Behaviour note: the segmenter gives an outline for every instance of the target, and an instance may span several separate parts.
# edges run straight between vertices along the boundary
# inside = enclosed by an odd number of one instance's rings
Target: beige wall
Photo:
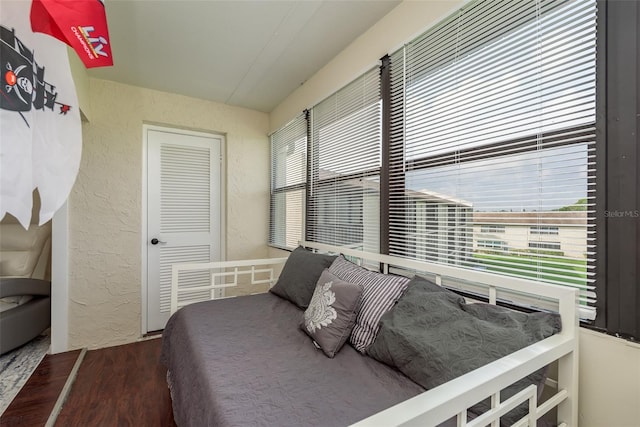
[[[89,94],[89,78],[85,67],[79,58],[77,54],[72,48],[68,47],[67,50],[70,66],[72,76],[75,84],[78,101],[82,119],[84,121],[90,121],[91,117]]]
[[[581,328],[580,341],[579,414],[579,427],[636,427],[640,425],[640,344]]]
[[[91,121],[83,123],[83,153],[80,171],[69,201],[69,348],[87,347],[95,348],[135,341],[141,334],[142,155],[142,123],[150,123],[226,134],[226,170],[227,174],[226,215],[226,255],[228,259],[261,258],[267,255],[269,184],[268,116],[262,113],[201,100],[89,78]]]

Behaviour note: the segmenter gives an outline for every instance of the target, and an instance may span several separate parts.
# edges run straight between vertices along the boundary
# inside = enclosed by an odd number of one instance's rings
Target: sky
[[[498,143],[507,143],[515,138],[534,137],[547,132],[595,123],[595,6],[570,2],[544,15],[540,25],[532,22],[474,49],[467,49],[468,54],[451,63],[426,65],[424,57],[406,64],[406,157],[408,161],[423,158],[455,159],[457,150],[468,150]],[[588,196],[587,177],[593,151],[585,142],[562,147],[431,168],[407,173],[407,188],[418,191],[424,189],[472,202],[475,211],[537,211],[558,209]],[[545,141],[539,138],[540,148]],[[468,43],[479,43],[471,38]],[[571,18],[571,28],[566,26]]]

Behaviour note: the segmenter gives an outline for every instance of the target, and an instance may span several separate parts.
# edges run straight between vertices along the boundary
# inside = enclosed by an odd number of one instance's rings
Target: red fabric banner
[[[30,15],[32,31],[48,34],[71,46],[77,53],[84,64],[88,68],[114,65],[112,57],[105,11],[103,1],[99,0],[33,0]]]

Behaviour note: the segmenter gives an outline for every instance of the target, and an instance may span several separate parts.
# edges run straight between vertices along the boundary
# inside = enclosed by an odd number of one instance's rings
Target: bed
[[[501,277],[487,273],[306,242],[304,246],[317,252],[342,254],[367,268],[378,267],[383,274],[400,273],[408,276],[425,277],[439,288],[443,285],[471,291],[478,298],[484,292],[489,303],[535,301],[541,306],[554,306],[562,327],[549,336],[433,387],[425,387],[423,382],[392,363],[397,354],[386,355],[382,341],[393,339],[393,311],[399,312],[402,300],[382,317],[378,338],[365,355],[347,343],[331,358],[318,350],[300,325],[305,311],[289,300],[271,292],[232,298],[219,298],[220,291],[244,282],[255,287],[274,285],[287,258],[173,265],[171,307],[173,314],[164,330],[161,360],[166,366],[176,423],[181,426],[242,426],[246,425],[285,426],[317,426],[470,425],[535,425],[546,414],[557,407],[557,425],[577,425],[577,326],[576,291],[529,280]],[[557,375],[545,382],[556,390],[540,404],[540,385],[533,384],[511,393],[502,392],[515,383],[543,372],[551,364],[556,365]],[[181,275],[204,271],[211,273],[211,284],[194,286],[188,279],[181,285]],[[182,296],[206,291],[215,299],[196,303]],[[483,304],[472,304],[474,310]],[[441,298],[457,298],[442,294]],[[370,357],[377,350],[378,358]],[[517,412],[517,418],[507,418]]]

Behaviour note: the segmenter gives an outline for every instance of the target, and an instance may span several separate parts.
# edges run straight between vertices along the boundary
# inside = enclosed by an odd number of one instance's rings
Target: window
[[[307,233],[318,241],[360,247],[389,254],[538,279],[579,288],[583,317],[596,320],[590,325],[624,336],[640,339],[640,272],[637,261],[640,253],[640,209],[638,145],[637,140],[640,92],[640,2],[534,0],[505,2],[471,1],[455,14],[383,60],[378,96],[377,73],[372,71],[314,108],[313,147],[307,167],[309,192],[305,195],[303,186],[283,186],[272,192],[272,229],[285,230],[283,219],[274,218],[273,194],[301,191],[299,201],[307,197]],[[598,300],[593,292],[597,278]],[[365,87],[374,89],[369,99]],[[360,98],[346,96],[359,92]]]
[[[530,234],[547,235],[558,235],[559,233],[559,226],[531,226],[530,229]]]
[[[505,225],[481,225],[480,232],[483,233],[505,233]]]
[[[478,240],[477,243],[477,247],[480,248],[494,249],[503,251],[508,249],[506,242],[493,240]]]
[[[305,115],[298,117],[278,131],[271,135],[271,180],[270,223],[269,244],[283,248],[295,248],[302,238],[304,204],[305,198],[307,142],[307,121]]]
[[[381,133],[381,110],[379,69],[375,68],[312,108],[311,112],[311,142],[309,200],[306,228],[308,241],[347,246],[372,252],[379,252]]]
[[[529,248],[536,249],[540,249],[556,251],[560,251],[561,247],[560,243],[554,242],[529,242]]]
[[[594,263],[596,100],[596,0],[578,2],[554,0],[513,2],[474,1],[388,58],[390,101],[389,221],[388,252],[395,255],[538,279],[581,289],[582,317],[595,318]],[[529,229],[548,236],[565,224],[573,230],[562,241],[572,251],[559,253],[560,243],[529,241]],[[430,217],[418,216],[417,202],[435,213]],[[482,233],[501,233],[500,241]]]

